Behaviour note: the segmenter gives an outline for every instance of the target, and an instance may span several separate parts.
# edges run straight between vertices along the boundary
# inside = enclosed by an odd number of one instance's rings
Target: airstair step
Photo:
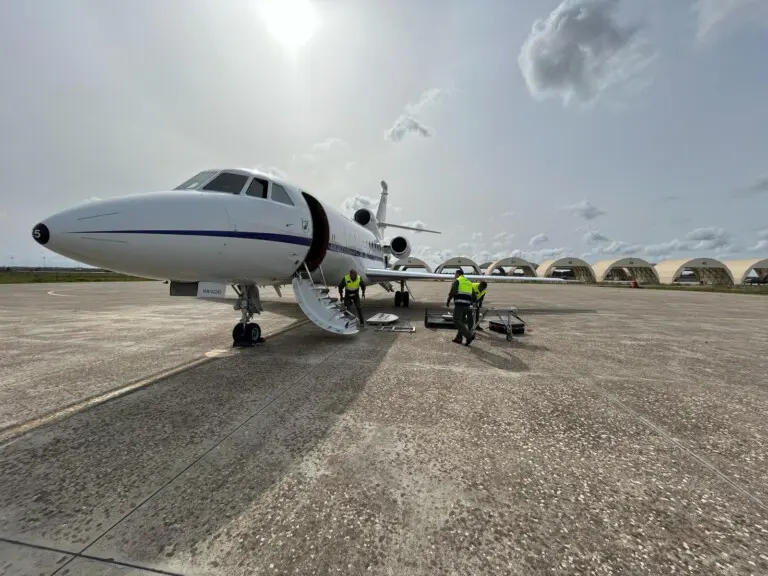
[[[316,325],[330,332],[346,335],[353,335],[359,332],[356,317],[343,307],[336,299],[329,296],[330,289],[314,283],[310,278],[303,278],[297,275],[293,280],[293,290],[298,304],[307,317]]]

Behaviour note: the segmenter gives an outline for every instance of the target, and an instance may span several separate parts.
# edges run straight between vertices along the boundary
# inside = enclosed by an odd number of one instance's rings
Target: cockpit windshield
[[[215,170],[207,170],[199,173],[176,187],[175,190],[192,190],[197,189],[213,177],[219,171]]]
[[[249,179],[249,175],[233,171],[206,170],[198,174],[175,188],[175,190],[199,190],[209,192],[214,192],[236,194],[240,194],[246,183]]]

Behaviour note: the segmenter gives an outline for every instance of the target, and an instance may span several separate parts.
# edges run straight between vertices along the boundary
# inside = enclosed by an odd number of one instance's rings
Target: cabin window
[[[199,173],[193,177],[187,180],[175,188],[175,190],[192,190],[197,189],[219,172],[216,170],[207,170]]]
[[[267,190],[268,182],[262,179],[258,178],[254,178],[251,183],[246,190],[246,195],[253,197],[267,199]]]
[[[209,183],[203,187],[203,190],[214,192],[218,192],[234,194],[240,194],[248,179],[248,175],[227,172],[223,172]]]
[[[287,205],[294,206],[294,204],[290,197],[284,188],[280,185],[273,182],[272,185],[271,199],[276,202],[282,203]]]

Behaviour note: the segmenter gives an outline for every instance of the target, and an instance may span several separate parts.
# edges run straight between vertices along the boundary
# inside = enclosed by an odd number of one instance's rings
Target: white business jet
[[[359,208],[351,220],[310,193],[265,173],[249,169],[216,169],[203,171],[172,190],[135,194],[86,203],[56,214],[33,227],[32,234],[37,243],[58,254],[89,265],[140,277],[170,281],[170,295],[226,301],[226,288],[231,285],[237,297],[234,309],[241,312],[241,320],[233,330],[234,345],[249,345],[261,340],[261,328],[251,319],[263,310],[258,287],[273,286],[280,296],[280,286],[292,283],[297,304],[312,322],[330,332],[346,335],[358,334],[357,319],[329,294],[329,287],[335,286],[354,267],[367,284],[379,284],[393,292],[391,281],[401,285],[394,295],[395,306],[409,306],[408,280],[453,281],[453,275],[390,269],[388,257],[405,258],[411,253],[412,245],[404,236],[395,237],[385,246],[382,231],[391,228],[433,233],[440,232],[386,223],[387,185],[383,182],[380,202],[375,216],[369,209]],[[536,281],[564,283],[561,279],[481,275],[465,275],[471,281],[502,282]]]

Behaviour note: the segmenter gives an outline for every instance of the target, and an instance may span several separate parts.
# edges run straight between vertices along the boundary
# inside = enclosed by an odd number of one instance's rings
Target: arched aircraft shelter
[[[648,262],[639,258],[622,258],[597,261],[592,267],[597,282],[612,281],[636,281],[640,284],[659,284],[660,282],[658,274],[655,268]]]
[[[507,257],[480,267],[484,270],[484,274],[491,275],[497,270],[506,275],[512,275],[519,270],[525,277],[537,277],[536,266],[532,263],[521,258]],[[505,270],[509,267],[509,271]]]
[[[478,266],[482,273],[484,274],[488,273],[486,271],[488,267],[493,263],[489,261],[488,262],[484,262],[479,264]]]
[[[449,259],[442,263],[435,269],[435,273],[443,273],[452,272],[458,269],[472,268],[472,273],[477,275],[481,274],[479,266],[471,259],[466,257],[455,257]]]
[[[425,269],[429,273],[433,272],[432,271],[429,265],[424,261],[418,258],[412,257],[408,257],[399,260],[393,264],[393,270],[407,270],[411,268],[421,269]]]
[[[730,285],[734,285],[734,278],[727,266],[722,262],[715,259],[705,258],[698,258],[694,259],[686,259],[666,260],[656,264],[656,269],[661,284],[672,284],[680,281],[680,276],[685,271],[690,271],[697,282],[703,284]]]
[[[753,259],[751,260],[741,260],[725,261],[724,263],[729,269],[735,284],[743,284],[753,270],[756,273],[758,278],[763,280],[768,278],[768,259]]]
[[[569,258],[562,258],[554,260],[548,260],[540,264],[537,270],[537,276],[542,277],[556,277],[555,270],[571,270],[574,278],[578,281],[592,283],[596,282],[595,274],[591,266],[585,261],[579,258],[571,257]]]

